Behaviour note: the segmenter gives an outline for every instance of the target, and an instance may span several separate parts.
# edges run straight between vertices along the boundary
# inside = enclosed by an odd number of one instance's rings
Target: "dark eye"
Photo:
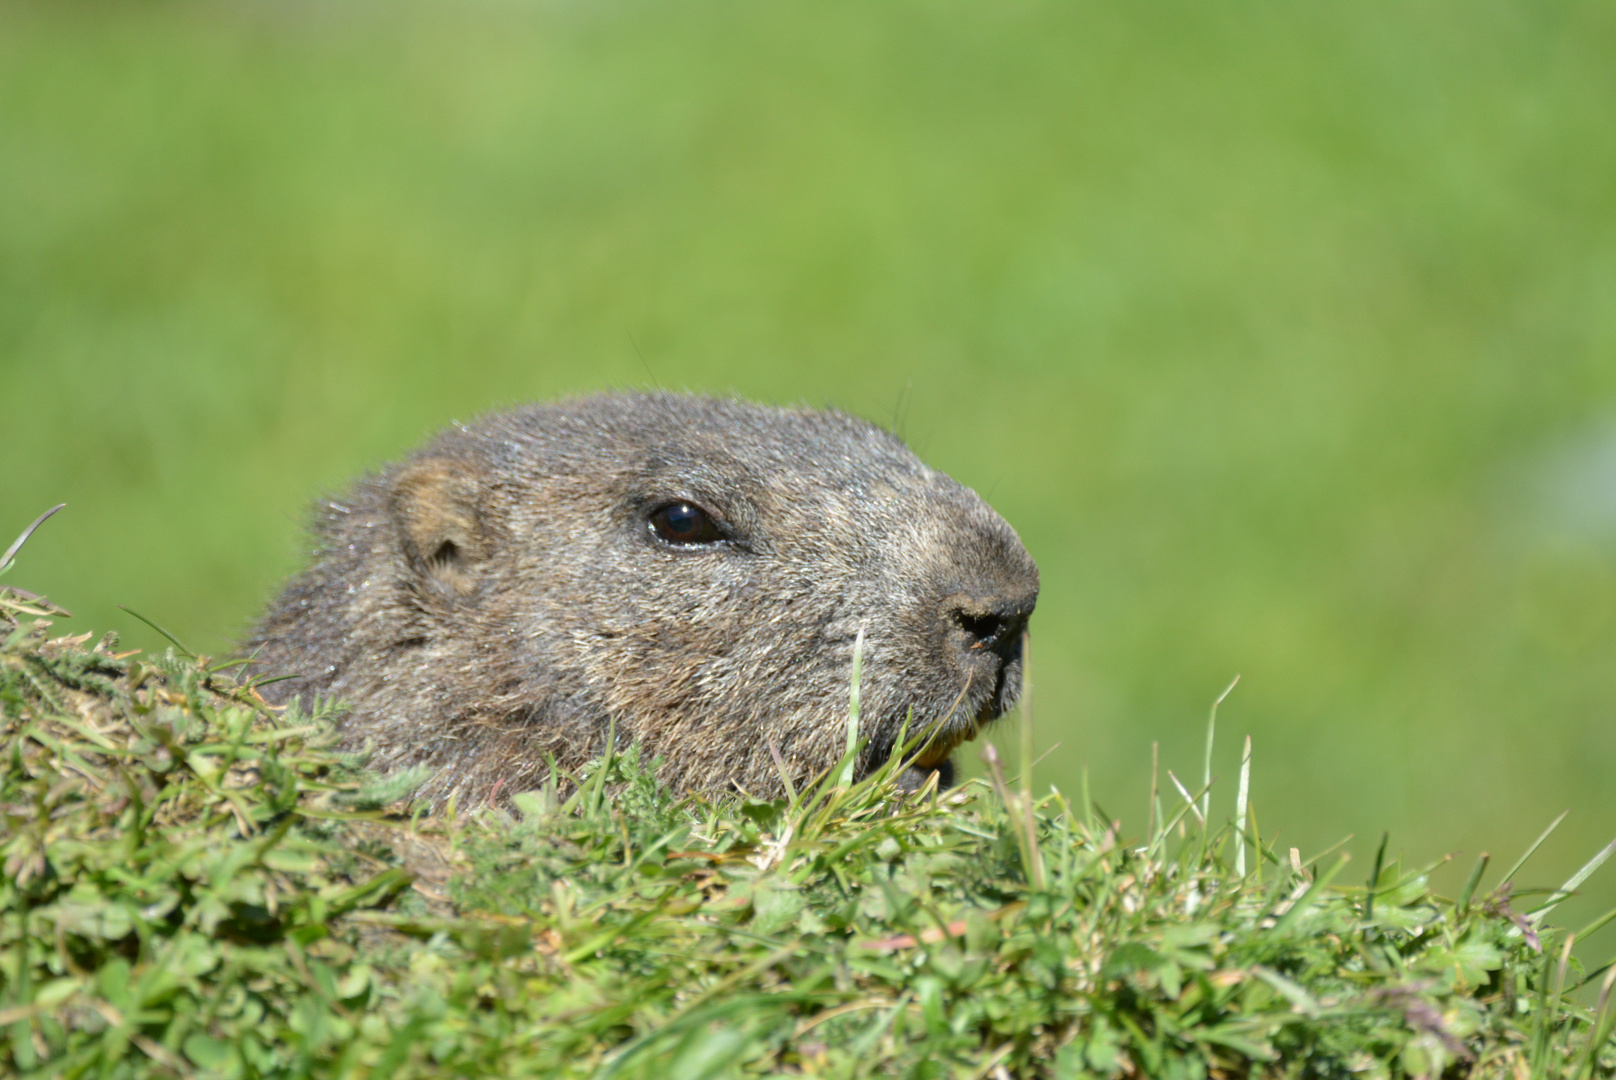
[[[653,512],[650,518],[651,530],[655,536],[667,543],[679,546],[691,546],[713,544],[723,539],[723,535],[709,515],[699,507],[686,502],[676,502],[664,506]]]

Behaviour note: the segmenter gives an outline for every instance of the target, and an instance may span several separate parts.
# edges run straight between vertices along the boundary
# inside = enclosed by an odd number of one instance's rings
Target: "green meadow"
[[[1506,866],[1561,810],[1572,810],[1520,885],[1555,886],[1616,833],[1616,13],[1609,3],[1008,3],[311,2],[0,2],[0,548],[49,505],[68,503],[28,544],[5,583],[43,592],[75,613],[61,631],[117,630],[132,647],[163,644],[124,604],[204,653],[223,655],[300,555],[299,524],[310,501],[448,423],[508,402],[649,385],[839,407],[895,427],[930,462],[984,493],[1019,531],[1044,574],[1033,634],[1038,788],[1081,786],[1134,835],[1145,829],[1152,755],[1196,788],[1208,705],[1239,674],[1219,715],[1218,792],[1230,792],[1243,734],[1254,738],[1253,805],[1305,858],[1347,834],[1363,880],[1383,832],[1415,863],[1463,850],[1435,882],[1455,894],[1479,850]],[[1561,909],[1574,927],[1616,903],[1609,871]],[[1585,948],[1596,964],[1616,948],[1609,929]]]

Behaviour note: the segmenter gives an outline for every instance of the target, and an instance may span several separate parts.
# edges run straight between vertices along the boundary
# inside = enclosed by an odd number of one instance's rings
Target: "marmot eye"
[[[690,546],[712,544],[723,539],[723,535],[709,515],[699,507],[686,502],[676,502],[661,507],[652,513],[650,523],[653,534],[665,542],[680,546]]]

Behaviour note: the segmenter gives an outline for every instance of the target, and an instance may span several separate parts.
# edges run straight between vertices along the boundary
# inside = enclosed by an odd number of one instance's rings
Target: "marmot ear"
[[[464,463],[443,459],[426,459],[409,464],[394,477],[391,502],[394,519],[398,522],[406,555],[414,568],[448,594],[466,596],[476,589],[481,567],[491,547],[479,507],[479,483],[474,469]]]

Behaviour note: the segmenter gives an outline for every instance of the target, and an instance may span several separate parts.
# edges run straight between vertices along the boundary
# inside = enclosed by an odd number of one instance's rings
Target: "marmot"
[[[453,793],[461,804],[538,787],[549,774],[548,755],[571,770],[603,752],[610,717],[623,747],[634,739],[676,790],[735,790],[776,797],[784,791],[770,739],[799,786],[834,764],[844,751],[853,652],[862,628],[861,732],[870,741],[857,766],[862,775],[886,760],[902,726],[933,736],[903,776],[916,785],[932,770],[944,786],[952,780],[951,751],[1012,705],[1021,688],[1023,632],[1039,591],[1037,567],[1012,528],[973,491],[923,464],[895,435],[844,413],[661,393],[611,395],[520,408],[456,426],[315,510],[312,561],[274,601],[243,648],[255,676],[295,676],[262,687],[273,702],[333,695],[349,707],[340,727],[347,746],[375,745],[374,767],[391,769],[425,763],[434,771],[419,795],[441,805]]]

